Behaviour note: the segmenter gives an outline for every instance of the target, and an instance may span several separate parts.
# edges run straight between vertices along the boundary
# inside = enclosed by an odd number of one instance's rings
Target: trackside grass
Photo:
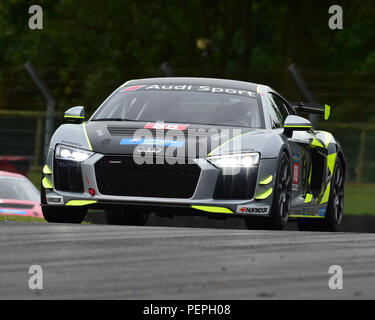
[[[356,184],[347,184],[345,188],[345,195],[344,212],[345,214],[360,215],[375,215],[375,184]]]
[[[12,215],[0,215],[0,221],[9,221],[26,222],[47,222],[42,218],[28,217]]]

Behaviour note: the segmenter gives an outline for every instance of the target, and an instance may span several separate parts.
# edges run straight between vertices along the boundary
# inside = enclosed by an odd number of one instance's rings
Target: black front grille
[[[62,191],[74,192],[78,192],[82,193],[84,191],[83,184],[82,174],[80,164],[81,163],[67,160],[55,159],[54,168],[54,183],[55,189]]]
[[[100,193],[105,195],[126,196],[152,197],[171,198],[189,198],[193,196],[200,174],[200,168],[195,164],[156,164],[154,159],[154,164],[136,164],[131,156],[105,156],[95,164],[95,171],[98,188]]]

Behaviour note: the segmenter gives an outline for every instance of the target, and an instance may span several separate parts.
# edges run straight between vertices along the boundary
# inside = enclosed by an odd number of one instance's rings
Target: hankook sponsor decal
[[[50,204],[60,205],[63,204],[63,197],[61,196],[51,195],[47,195],[46,198],[47,203]]]
[[[249,214],[262,215],[267,215],[269,212],[269,206],[259,207],[250,206],[246,205],[238,205],[237,208],[236,212],[239,213]]]

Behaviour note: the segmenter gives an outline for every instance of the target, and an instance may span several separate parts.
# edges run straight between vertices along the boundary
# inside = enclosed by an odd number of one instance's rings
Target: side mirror
[[[85,110],[83,106],[76,106],[67,110],[64,114],[64,118],[67,122],[74,123],[81,123],[85,121]]]
[[[311,129],[312,125],[310,121],[302,117],[293,115],[289,115],[286,119],[284,125],[284,133],[289,137],[293,136],[292,135],[293,131],[306,131]]]

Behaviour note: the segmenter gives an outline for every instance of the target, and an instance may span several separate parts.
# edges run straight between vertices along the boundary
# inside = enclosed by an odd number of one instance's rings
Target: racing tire
[[[46,194],[45,189],[42,184],[42,182],[43,176],[41,177],[40,188],[40,194],[41,198],[40,203],[44,205],[45,204],[47,204],[46,199]]]
[[[290,207],[292,188],[292,183],[290,163],[287,153],[283,152],[278,163],[275,182],[273,190],[273,198],[270,217],[249,217],[245,218],[245,223],[248,229],[259,230],[284,230],[287,224]]]
[[[83,220],[87,211],[86,209],[80,208],[63,207],[51,206],[42,206],[42,210],[44,218],[47,222],[54,223],[67,223],[80,224]]]
[[[112,209],[110,210],[106,210],[105,213],[105,217],[107,224],[114,225],[126,225],[141,226],[145,226],[147,223],[149,217],[149,213],[148,213],[141,211],[134,210],[130,211],[132,209]]]
[[[326,213],[324,219],[317,220],[305,219],[298,219],[297,221],[298,229],[301,231],[316,231],[337,232],[342,222],[343,217],[344,199],[344,185],[345,181],[344,170],[343,165],[341,159],[337,157],[334,169],[334,174],[331,183],[330,193]]]

